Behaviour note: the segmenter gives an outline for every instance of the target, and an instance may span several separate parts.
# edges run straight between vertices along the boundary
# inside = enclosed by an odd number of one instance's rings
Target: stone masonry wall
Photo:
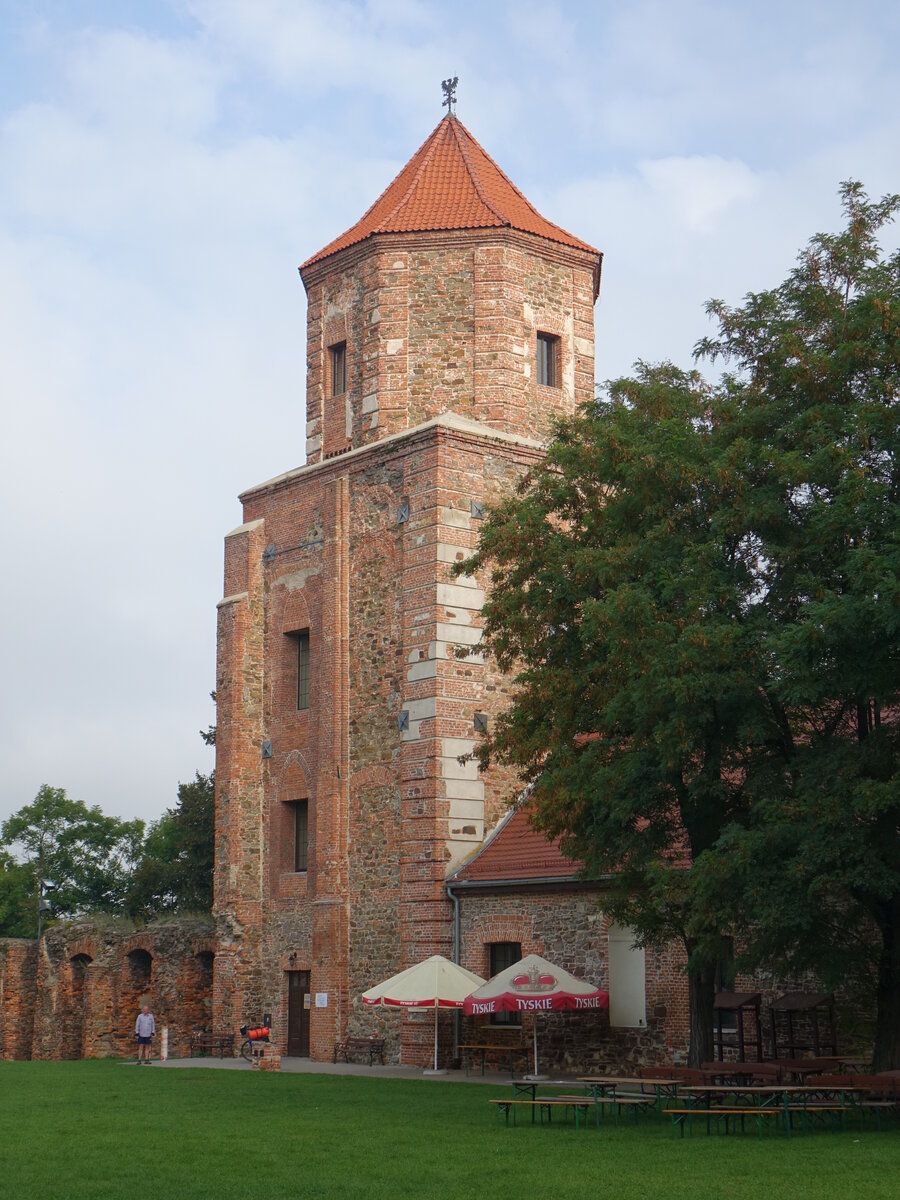
[[[504,702],[506,683],[477,653],[485,580],[451,577],[452,566],[474,549],[485,505],[510,492],[523,471],[538,459],[553,417],[590,398],[593,385],[593,284],[597,255],[510,230],[377,236],[303,269],[307,298],[307,465],[244,493],[243,524],[226,538],[224,593],[219,605],[214,1024],[224,1029],[272,1012],[276,1042],[285,1051],[297,972],[308,973],[309,1053],[327,1059],[336,1040],[378,1019],[360,1010],[359,992],[390,973],[452,945],[451,908],[444,891],[445,872],[476,846],[499,816],[515,782],[499,771],[484,780],[468,757],[477,744],[479,722],[492,721]],[[420,1023],[394,1020],[391,1049],[409,1061],[428,1056],[430,1036]],[[559,338],[559,374],[553,388],[536,383],[537,332]],[[309,707],[297,706],[296,649],[298,633],[309,632]],[[309,811],[306,870],[294,869],[294,826],[298,803]],[[335,346],[345,347],[346,381],[341,391],[332,375]]]
[[[608,923],[602,911],[602,891],[580,887],[461,894],[461,960],[463,965],[485,977],[489,976],[491,942],[520,942],[523,956],[535,952],[601,988],[609,989]],[[646,950],[646,1028],[611,1028],[607,1012],[562,1013],[523,1017],[523,1027],[530,1036],[533,1019],[538,1021],[539,1064],[542,1070],[578,1071],[623,1069],[686,1057],[688,1038],[686,986],[682,970],[684,961],[674,944],[662,951]],[[464,1018],[461,1034],[462,1040],[484,1040],[488,1018]]]
[[[509,230],[376,237],[311,266],[303,275],[308,295],[307,354],[307,460],[309,464],[415,427],[446,411],[476,420],[496,429],[540,439],[548,437],[552,418],[592,398],[594,383],[593,287],[595,256]],[[539,386],[536,371],[536,337],[539,332],[559,337],[560,361],[557,387]],[[333,395],[330,348],[346,344],[346,390]]]
[[[31,1056],[36,988],[37,947],[35,942],[23,939],[0,939],[0,1059],[27,1059]]]
[[[309,1006],[310,1054],[328,1059],[336,1040],[377,1020],[358,1003],[361,991],[419,958],[451,949],[451,909],[444,891],[445,871],[473,848],[502,812],[513,783],[504,776],[481,780],[475,762],[458,762],[476,746],[475,713],[495,715],[507,684],[477,653],[482,592],[478,580],[451,580],[451,565],[473,549],[480,525],[472,503],[484,504],[508,489],[540,452],[538,445],[448,417],[434,425],[287,476],[245,495],[245,523],[226,540],[226,597],[220,605],[218,699],[229,728],[217,747],[217,827],[215,1024],[227,1027],[272,1012],[277,1043],[286,1050],[289,972],[309,971],[311,993],[325,1002]],[[430,1035],[420,1024],[381,1019],[391,1029],[391,1048],[410,1062],[429,1053]],[[293,805],[300,799],[310,806],[307,871],[293,870]],[[295,631],[309,630],[310,664],[309,709],[297,709]],[[456,658],[457,646],[476,651],[470,659]]]
[[[188,1055],[192,1029],[211,1026],[214,946],[211,920],[202,917],[162,919],[138,931],[128,922],[111,920],[53,925],[41,940],[39,955],[36,942],[6,941],[0,944],[0,1058],[70,1059],[132,1055],[135,1047],[134,1023],[141,1004],[150,1003],[159,1033],[165,1025],[169,1031],[169,1054],[174,1057]],[[158,1036],[153,1051],[160,1051]]]

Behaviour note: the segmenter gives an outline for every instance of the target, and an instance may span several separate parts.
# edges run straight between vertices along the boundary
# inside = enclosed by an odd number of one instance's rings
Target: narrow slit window
[[[560,339],[554,335],[543,333],[537,333],[537,375],[538,383],[543,386],[560,387],[559,355]]]
[[[330,396],[338,396],[343,394],[346,390],[346,342],[341,342],[329,347],[330,369]]]
[[[298,710],[308,709],[310,704],[310,639],[308,630],[304,630],[291,635],[296,647],[296,706]]]
[[[306,872],[308,868],[308,830],[309,804],[308,799],[293,801],[293,869],[295,873]]]

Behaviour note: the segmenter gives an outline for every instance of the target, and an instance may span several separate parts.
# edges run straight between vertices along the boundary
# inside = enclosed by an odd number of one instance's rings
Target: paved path
[[[480,1074],[473,1073],[467,1076],[464,1070],[449,1070],[443,1073],[424,1072],[420,1066],[376,1065],[370,1067],[364,1064],[319,1062],[304,1058],[281,1056],[281,1066],[282,1072],[388,1078],[428,1080],[439,1082],[485,1084],[496,1086],[509,1086],[510,1080],[508,1072],[487,1072],[483,1078]],[[151,1062],[154,1068],[163,1070],[198,1068],[221,1070],[251,1070],[250,1064],[240,1058],[195,1057],[189,1058],[170,1059],[164,1064],[155,1059]],[[554,1075],[554,1082],[562,1077]],[[575,1076],[570,1081],[575,1083]]]

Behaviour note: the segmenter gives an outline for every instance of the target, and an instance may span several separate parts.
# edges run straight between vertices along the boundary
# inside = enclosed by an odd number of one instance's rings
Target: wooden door
[[[288,975],[288,1025],[287,1052],[288,1056],[309,1057],[309,1024],[311,996],[309,991],[310,977],[309,971],[290,971]]]

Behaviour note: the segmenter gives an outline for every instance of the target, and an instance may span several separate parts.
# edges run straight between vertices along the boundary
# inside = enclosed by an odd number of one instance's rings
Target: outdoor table
[[[529,1055],[529,1046],[524,1042],[517,1044],[496,1042],[466,1043],[460,1046],[461,1054],[465,1062],[465,1071],[468,1076],[473,1054],[481,1054],[481,1075],[484,1077],[487,1053],[506,1054],[508,1057],[510,1077],[514,1076],[514,1056]]]
[[[853,1072],[863,1072],[867,1071],[871,1064],[871,1057],[849,1056],[839,1056],[836,1061],[837,1068]]]
[[[533,1079],[512,1079],[511,1083],[515,1098],[527,1096],[533,1101],[537,1099],[537,1087],[542,1086],[561,1088],[566,1088],[570,1087],[570,1082],[565,1080]],[[532,1123],[536,1123],[534,1109],[532,1109]]]
[[[780,1101],[784,1116],[786,1137],[791,1137],[791,1099],[802,1100],[802,1112],[805,1132],[808,1131],[808,1114],[815,1111],[815,1106],[808,1106],[808,1101],[815,1096],[827,1102],[829,1097],[835,1097],[835,1108],[839,1107],[842,1115],[846,1107],[848,1094],[867,1091],[869,1089],[852,1086],[842,1087],[790,1084],[785,1085],[736,1086],[722,1085],[694,1085],[683,1088],[679,1094],[690,1109],[696,1099],[702,1106],[698,1111],[706,1111],[710,1116],[715,1114],[714,1100],[723,1100],[729,1096],[758,1100],[759,1108],[770,1108]],[[709,1130],[709,1115],[706,1123]]]
[[[685,1102],[687,1108],[692,1109],[698,1101],[698,1114],[705,1111],[707,1115],[707,1133],[709,1133],[710,1119],[715,1113],[714,1100],[723,1101],[730,1095],[747,1101],[747,1108],[762,1108],[771,1109],[777,1106],[784,1110],[786,1136],[790,1138],[790,1115],[788,1107],[788,1095],[804,1090],[800,1085],[738,1085],[704,1084],[685,1086],[679,1091],[679,1098]],[[755,1104],[748,1103],[756,1100]]]
[[[654,1089],[657,1113],[662,1118],[662,1097],[673,1098],[677,1096],[679,1083],[677,1079],[661,1075],[657,1077],[578,1076],[578,1081],[591,1090],[596,1104],[603,1095],[615,1096],[617,1087],[621,1086],[632,1089],[638,1086],[643,1094],[644,1085]]]
[[[819,1056],[814,1058],[800,1059],[789,1059],[775,1060],[781,1067],[783,1071],[797,1078],[802,1082],[809,1076],[828,1072],[841,1065],[842,1060],[835,1056]]]

